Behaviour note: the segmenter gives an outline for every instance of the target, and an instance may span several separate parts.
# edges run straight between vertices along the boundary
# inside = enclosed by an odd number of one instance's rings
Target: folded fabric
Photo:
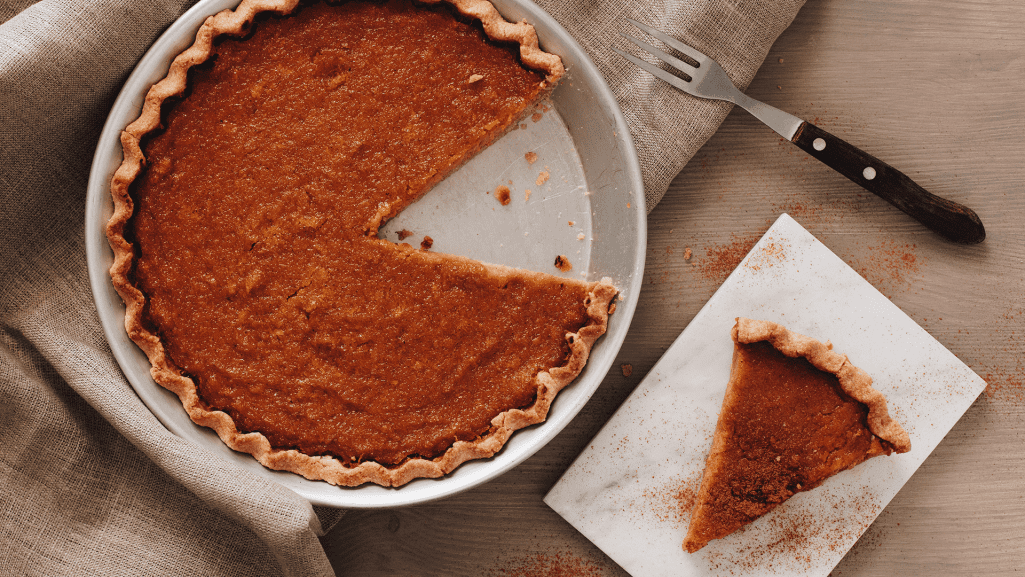
[[[271,575],[320,576],[334,574],[317,536],[339,519],[341,511],[317,509],[289,490],[207,454],[168,432],[144,406],[122,375],[107,346],[93,304],[86,269],[83,230],[86,183],[93,152],[109,108],[133,66],[161,31],[192,5],[192,0],[9,0],[0,6],[0,241],[0,544],[0,566],[11,575]],[[684,96],[622,61],[610,50],[627,15],[674,34],[720,61],[739,86],[746,87],[775,39],[790,22],[803,2],[794,0],[733,2],[722,0],[547,0],[540,3],[583,44],[607,78],[624,111],[642,160],[648,210],[658,202],[679,170],[717,128],[730,106]]]

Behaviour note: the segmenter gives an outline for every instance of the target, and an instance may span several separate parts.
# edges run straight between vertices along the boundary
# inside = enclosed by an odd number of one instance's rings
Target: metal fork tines
[[[802,123],[801,119],[749,97],[738,90],[720,65],[714,60],[690,46],[640,22],[627,18],[629,22],[649,35],[694,61],[696,66],[678,58],[643,41],[622,33],[623,37],[689,78],[689,81],[612,46],[613,50],[628,60],[662,80],[687,93],[701,98],[721,100],[731,102],[742,107],[785,138],[791,140]]]

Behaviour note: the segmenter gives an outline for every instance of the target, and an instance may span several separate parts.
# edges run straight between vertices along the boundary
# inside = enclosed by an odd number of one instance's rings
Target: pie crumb
[[[528,164],[532,164],[537,161],[538,157],[538,156],[535,152],[531,151],[525,154],[525,158],[528,163]]]
[[[402,229],[396,233],[398,237],[399,240],[402,241],[414,234],[413,232],[406,229]]]
[[[511,200],[510,195],[510,189],[504,185],[499,185],[495,190],[495,196],[498,201],[504,206],[510,204]]]
[[[572,226],[571,227],[575,225],[575,222],[571,220],[569,221],[568,222],[568,226]]]
[[[621,366],[621,370],[624,377],[630,377],[632,374],[632,365],[624,362]]]
[[[577,239],[580,240],[584,240],[586,237],[587,236],[583,233],[579,233],[577,236]]]
[[[535,185],[540,186],[546,182],[550,177],[550,173],[546,170],[541,172],[536,180]]]
[[[529,201],[532,191],[529,189],[525,189],[525,201]]]
[[[555,258],[554,266],[558,269],[563,272],[568,272],[572,270],[572,266],[567,257],[563,255],[560,255]]]
[[[478,74],[474,74],[469,77],[469,78],[467,82],[468,84],[472,84],[477,82],[483,79],[484,78],[482,75]]]
[[[421,249],[425,251],[430,250],[433,245],[433,239],[429,236],[425,236],[421,243]]]
[[[531,120],[536,123],[537,122],[544,116],[541,112],[536,112],[531,116]]]
[[[685,249],[684,256],[684,260],[686,261],[690,260],[692,256],[692,252],[691,248],[687,247]]]

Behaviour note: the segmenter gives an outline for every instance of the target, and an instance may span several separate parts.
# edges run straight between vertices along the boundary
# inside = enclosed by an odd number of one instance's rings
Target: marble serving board
[[[986,386],[982,379],[785,213],[776,221],[546,496],[544,501],[632,575],[827,575],[943,438]],[[729,537],[714,541],[692,556],[681,548],[727,383],[733,349],[730,330],[738,316],[774,321],[833,345],[874,378],[874,386],[888,398],[890,410],[911,436],[912,450],[905,454],[876,458],[837,475],[812,491],[800,493],[773,511]]]

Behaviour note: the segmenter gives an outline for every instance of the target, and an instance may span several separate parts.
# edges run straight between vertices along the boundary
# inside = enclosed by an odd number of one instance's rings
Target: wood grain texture
[[[551,568],[581,563],[593,575],[625,575],[621,569],[540,501],[544,494],[714,292],[743,254],[783,211],[791,215],[990,383],[988,388],[833,572],[837,576],[946,575],[1006,575],[1025,568],[1025,263],[1025,14],[1020,0],[962,1],[933,0],[810,0],[774,47],[747,93],[814,123],[904,172],[929,191],[972,207],[986,225],[987,241],[973,246],[952,244],[813,159],[738,109],[677,178],[650,218],[645,281],[636,315],[615,367],[578,417],[540,453],[492,483],[435,503],[392,510],[352,511],[323,541],[339,575],[555,575]],[[633,375],[624,378],[618,363],[631,363]]]

